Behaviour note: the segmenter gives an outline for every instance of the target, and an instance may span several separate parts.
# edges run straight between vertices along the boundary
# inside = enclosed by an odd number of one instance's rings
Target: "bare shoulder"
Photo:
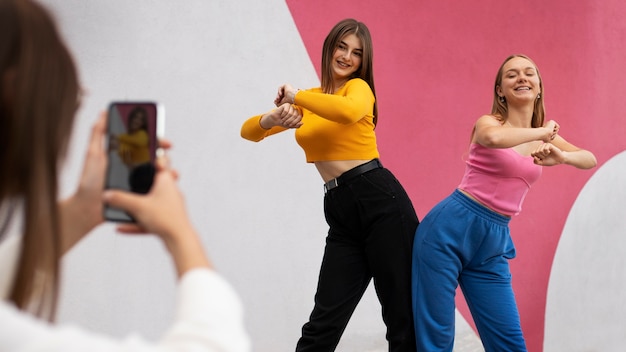
[[[487,141],[491,139],[491,135],[495,132],[499,130],[502,125],[503,125],[502,118],[497,116],[491,115],[483,115],[478,118],[474,126],[472,137],[472,142],[478,143],[484,145],[488,145]]]
[[[503,119],[501,117],[488,114],[484,114],[486,115],[483,115],[477,119],[477,123],[485,123],[501,125],[503,123]]]
[[[478,118],[475,124],[476,127],[483,127],[500,126],[504,123],[503,122],[502,118],[497,116],[491,115],[482,115],[482,116]]]

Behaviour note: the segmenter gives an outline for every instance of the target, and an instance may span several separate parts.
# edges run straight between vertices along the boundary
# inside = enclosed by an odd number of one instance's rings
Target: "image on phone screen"
[[[154,180],[156,151],[158,147],[158,128],[160,109],[157,103],[131,102],[110,103],[107,121],[108,163],[105,188],[122,190],[142,194],[148,193]],[[112,221],[127,222],[134,222],[131,215],[122,210],[111,207],[105,205],[104,214],[105,219]]]

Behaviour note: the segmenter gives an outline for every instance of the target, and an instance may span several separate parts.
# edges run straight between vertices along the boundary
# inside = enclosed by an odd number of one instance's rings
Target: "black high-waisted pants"
[[[404,189],[390,171],[384,168],[378,168],[357,176],[330,190],[324,196],[324,206],[326,221],[330,227],[326,241],[325,253],[322,261],[314,307],[309,320],[302,328],[302,335],[296,347],[297,352],[314,351],[334,351],[351,316],[372,278],[377,295],[382,307],[382,317],[387,329],[386,337],[389,343],[389,351],[416,351],[413,323],[411,293],[411,262],[413,239],[419,222],[412,204]]]

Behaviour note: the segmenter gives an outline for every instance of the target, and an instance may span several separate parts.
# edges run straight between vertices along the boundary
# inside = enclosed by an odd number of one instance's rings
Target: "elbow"
[[[583,164],[581,168],[586,169],[591,169],[596,167],[597,165],[597,160],[594,154],[588,151],[585,151],[587,155],[584,165]]]
[[[500,148],[503,143],[503,138],[496,133],[487,133],[489,134],[484,134],[480,140],[480,144],[486,147],[491,148]]]
[[[258,138],[254,138],[242,135],[242,139],[243,138],[249,141],[254,142],[260,142],[263,138],[264,137]]]
[[[257,142],[261,141],[264,137],[265,136],[254,136],[250,134],[243,130],[240,132],[240,136],[244,139],[249,140],[247,141]]]
[[[335,110],[334,117],[330,119],[336,122],[344,125],[348,125],[353,124],[363,119],[372,114],[372,110],[368,111],[366,108],[367,105],[362,103],[356,102],[350,102],[352,103],[342,105],[342,106]]]
[[[335,121],[338,123],[345,125],[349,125],[357,122],[362,119],[366,117],[366,115],[361,112],[351,111],[344,111],[336,116]]]
[[[359,120],[357,118],[357,120],[347,117],[343,117],[339,119],[336,121],[340,124],[345,125],[349,125],[354,123]]]
[[[596,167],[597,165],[597,161],[594,155],[592,154],[589,161],[587,169],[591,169]]]

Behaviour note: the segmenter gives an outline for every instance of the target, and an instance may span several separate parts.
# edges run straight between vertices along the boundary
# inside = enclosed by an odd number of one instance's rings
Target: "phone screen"
[[[158,103],[146,102],[115,102],[110,104],[108,112],[107,125],[108,163],[105,188],[122,190],[142,194],[148,193],[154,180],[156,152],[158,145],[158,137],[162,135],[163,123],[163,112],[161,107]],[[135,222],[131,215],[122,210],[111,207],[105,205],[104,216],[106,220],[122,222]]]

